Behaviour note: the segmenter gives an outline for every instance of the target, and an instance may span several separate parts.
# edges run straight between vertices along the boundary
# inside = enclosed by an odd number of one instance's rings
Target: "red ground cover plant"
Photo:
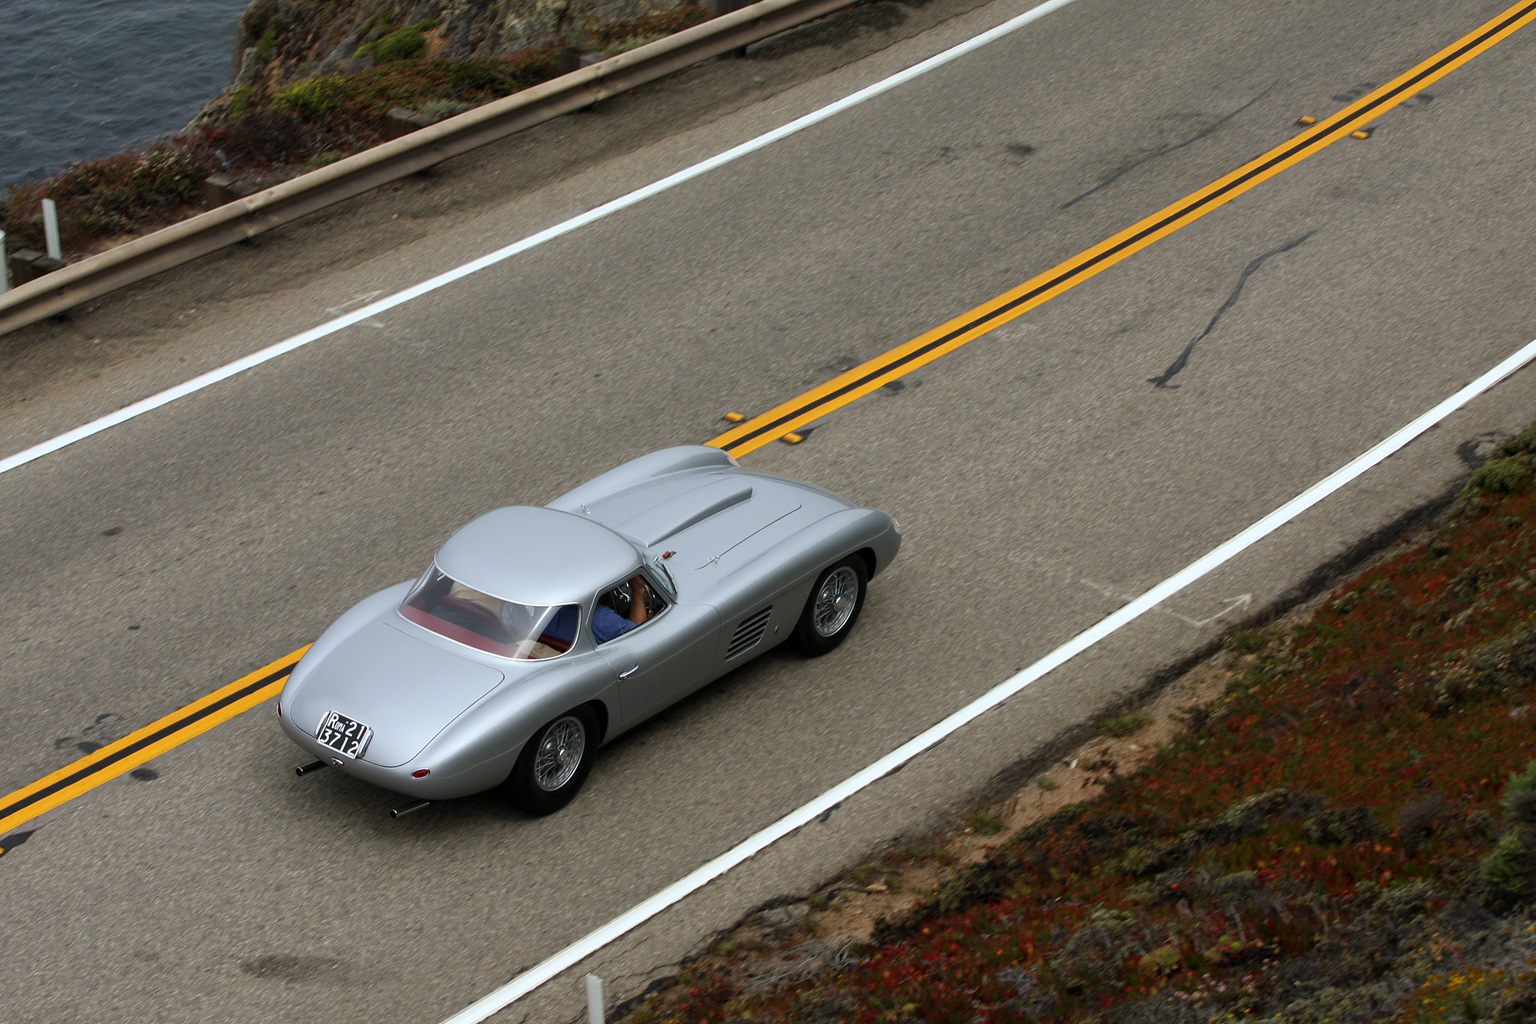
[[[1532,564],[1536,430],[1508,443],[1473,479],[1451,518],[1425,543],[1372,568],[1335,592],[1302,625],[1232,638],[1241,676],[1142,772],[1112,780],[1101,797],[1026,829],[987,862],[962,870],[905,919],[884,924],[859,962],[767,995],[743,993],[720,973],[686,971],[669,1009],[639,1007],[636,1020],[1177,1022],[1227,1019],[1309,1021],[1536,1020],[1536,927],[1528,916],[1536,890],[1536,768],[1512,780],[1536,753],[1536,571]]]

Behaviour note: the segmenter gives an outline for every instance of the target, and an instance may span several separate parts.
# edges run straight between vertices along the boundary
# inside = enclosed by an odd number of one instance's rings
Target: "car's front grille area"
[[[726,660],[730,660],[755,647],[762,639],[771,616],[772,605],[745,619],[737,628],[726,653]]]

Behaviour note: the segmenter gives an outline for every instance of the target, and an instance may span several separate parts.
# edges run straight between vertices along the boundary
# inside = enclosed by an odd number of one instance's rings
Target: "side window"
[[[591,622],[595,642],[600,645],[616,638],[644,623],[665,609],[667,604],[658,587],[650,583],[644,574],[638,574],[598,594]]]

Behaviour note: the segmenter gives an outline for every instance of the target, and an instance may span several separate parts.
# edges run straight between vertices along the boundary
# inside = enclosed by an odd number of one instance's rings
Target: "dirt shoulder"
[[[1536,484],[1535,427],[1496,452],[1455,500],[1400,522],[1401,532],[1347,566],[1347,577],[1263,623],[1250,622],[1228,634],[1219,651],[1148,687],[1146,698],[1096,722],[1097,735],[1033,771],[1008,792],[957,811],[949,828],[894,843],[802,898],[772,900],[612,1015],[644,1022],[727,1019],[923,1020],[965,1011],[964,1019],[1183,1022],[1271,1015],[1302,1021],[1528,1020],[1536,1002],[1536,760],[1527,725],[1536,697],[1536,631],[1527,554],[1536,540],[1528,510]]]

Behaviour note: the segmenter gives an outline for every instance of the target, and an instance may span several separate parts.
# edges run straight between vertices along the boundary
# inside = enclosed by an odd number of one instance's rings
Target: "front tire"
[[[809,656],[819,656],[827,653],[839,646],[854,626],[862,609],[867,585],[866,570],[863,560],[852,556],[824,570],[817,579],[794,633],[794,638],[801,651]]]
[[[533,816],[546,815],[562,808],[574,798],[588,776],[599,739],[597,717],[590,708],[583,706],[564,713],[538,730],[524,747],[505,785],[508,798],[515,807]]]

